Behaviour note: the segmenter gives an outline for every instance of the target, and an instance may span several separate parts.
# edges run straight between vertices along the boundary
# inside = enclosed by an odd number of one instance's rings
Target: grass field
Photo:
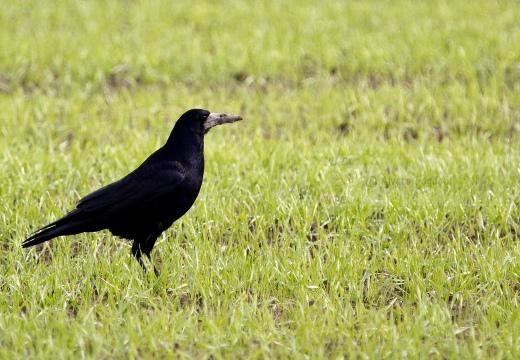
[[[516,1],[303,1],[199,1],[2,1],[0,11],[0,359],[214,358],[377,358],[520,358],[520,59],[520,7]],[[152,254],[163,276],[143,273],[131,256],[129,243],[104,232],[59,238],[35,250],[19,247],[28,234],[72,209],[80,197],[127,174],[165,141],[178,116],[192,107],[241,114],[245,121],[213,129],[206,137],[206,173],[201,193],[193,208],[159,239]]]

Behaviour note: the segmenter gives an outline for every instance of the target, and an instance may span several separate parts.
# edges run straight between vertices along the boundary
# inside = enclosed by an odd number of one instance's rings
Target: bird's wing
[[[182,182],[185,177],[185,171],[181,164],[177,162],[171,162],[167,163],[162,163],[138,169],[124,178],[100,189],[86,196],[78,203],[77,208],[86,212],[101,212],[108,214],[124,211],[128,209],[145,208],[151,205],[159,199],[175,190]]]

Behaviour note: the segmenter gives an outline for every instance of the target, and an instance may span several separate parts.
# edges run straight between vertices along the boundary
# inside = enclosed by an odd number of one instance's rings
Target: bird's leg
[[[160,275],[160,273],[158,269],[154,266],[150,255],[151,249],[142,249],[141,243],[136,240],[134,240],[131,251],[142,268],[143,268],[144,272],[147,272],[148,270],[142,258],[143,252],[149,260],[151,265],[153,266],[154,273],[158,278]]]
[[[146,273],[147,270],[146,266],[142,258],[142,254],[140,246],[140,243],[136,240],[135,239],[131,249],[132,254]]]
[[[160,276],[160,272],[155,265],[153,265],[150,254],[150,252],[148,252],[144,254],[148,257],[148,258],[153,267],[154,271],[154,275],[155,273],[156,277],[159,277]]]
[[[162,225],[162,223],[161,222],[158,226],[157,230],[151,233],[147,238],[142,247],[143,247],[143,252],[148,258],[154,270],[154,274],[158,277],[160,276],[160,272],[159,271],[153,263],[150,254],[156,241],[158,236],[160,235],[161,231],[160,229]]]

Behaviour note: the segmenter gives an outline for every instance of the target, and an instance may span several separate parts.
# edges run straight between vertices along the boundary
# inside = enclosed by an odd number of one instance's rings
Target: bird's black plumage
[[[116,235],[133,241],[132,253],[144,268],[141,257],[142,253],[148,257],[159,235],[190,209],[198,195],[202,184],[204,168],[204,156],[203,152],[204,136],[211,127],[240,120],[240,116],[225,114],[213,114],[206,110],[192,109],[183,114],[175,125],[165,145],[152,154],[135,170],[123,178],[92,193],[80,200],[76,208],[63,217],[38,230],[22,243],[22,247],[29,247],[63,235],[70,235],[107,229]]]

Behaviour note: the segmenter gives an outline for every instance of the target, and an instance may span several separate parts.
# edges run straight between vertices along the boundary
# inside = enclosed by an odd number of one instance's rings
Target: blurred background
[[[519,279],[520,75],[520,7],[516,1],[234,1],[41,1],[1,2],[0,7],[0,281],[2,291],[0,327],[7,336],[1,342],[4,356],[63,357],[109,357],[123,353],[132,358],[180,354],[187,357],[266,357],[411,356],[516,356],[520,348],[517,340]],[[19,244],[31,231],[71,210],[82,196],[127,174],[165,141],[179,115],[193,107],[242,115],[245,121],[213,129],[205,139],[206,170],[204,184],[196,204],[156,245],[154,255],[167,278],[154,281],[141,278],[139,268],[130,262],[128,245],[104,232],[59,239],[38,251],[21,250]]]

